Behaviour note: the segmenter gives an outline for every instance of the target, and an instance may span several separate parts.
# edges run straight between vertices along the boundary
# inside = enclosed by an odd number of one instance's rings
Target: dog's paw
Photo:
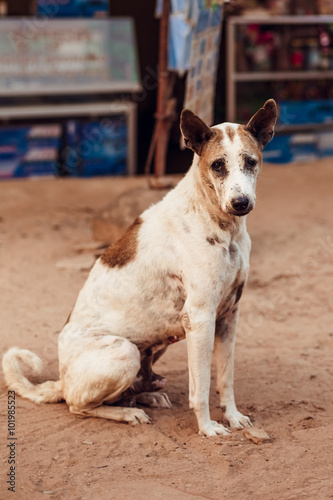
[[[151,423],[151,419],[150,418],[143,410],[136,408],[125,408],[127,414],[126,417],[126,421],[132,425],[132,426],[140,424],[147,424]]]
[[[147,392],[146,393],[142,393],[137,395],[136,398],[136,403],[144,405],[149,407],[160,408],[171,408],[172,406],[168,396],[166,393],[152,392],[151,393]]]
[[[252,427],[252,425],[251,421],[249,417],[245,416],[236,409],[236,410],[228,412],[226,409],[223,420],[227,421],[230,427],[231,428],[238,429],[242,429],[246,427]]]
[[[157,391],[165,388],[167,383],[167,379],[159,375],[154,373],[152,377],[152,387]]]
[[[208,437],[218,436],[219,435],[226,436],[230,435],[231,431],[225,427],[221,424],[220,424],[215,421],[210,421],[207,425],[201,428],[200,427],[199,433],[200,435]]]

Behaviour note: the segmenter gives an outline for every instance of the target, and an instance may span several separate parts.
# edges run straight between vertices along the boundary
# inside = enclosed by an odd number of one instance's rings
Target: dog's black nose
[[[232,207],[236,212],[240,212],[241,213],[247,210],[249,206],[249,199],[245,196],[241,196],[243,197],[239,197],[232,200]]]

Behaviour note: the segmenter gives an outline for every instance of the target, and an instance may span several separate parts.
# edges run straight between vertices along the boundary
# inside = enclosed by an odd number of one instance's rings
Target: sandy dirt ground
[[[188,407],[188,379],[185,341],[173,345],[158,362],[157,372],[168,377],[168,393],[173,405],[173,409],[146,409],[154,423],[135,427],[99,419],[81,419],[70,414],[65,403],[38,406],[26,400],[16,397],[16,493],[8,492],[6,482],[9,469],[7,439],[7,392],[2,374],[0,378],[0,451],[1,457],[0,498],[21,500],[45,498],[82,500],[201,499],[325,500],[333,497],[333,298],[332,290],[333,276],[333,167],[331,159],[300,165],[264,166],[257,192],[257,206],[247,220],[253,243],[250,277],[242,302],[235,361],[235,394],[240,411],[251,416],[256,426],[266,430],[272,441],[259,445],[247,440],[243,431],[234,431],[229,438],[203,438],[198,435],[194,414]],[[28,348],[39,354],[44,361],[46,378],[57,379],[57,337],[87,276],[87,272],[60,269],[55,265],[62,259],[75,256],[75,246],[92,242],[91,220],[115,196],[127,189],[146,184],[145,179],[78,179],[4,182],[0,184],[0,268],[1,354],[12,345]],[[214,384],[214,368],[211,395],[211,415],[216,420],[222,419]]]

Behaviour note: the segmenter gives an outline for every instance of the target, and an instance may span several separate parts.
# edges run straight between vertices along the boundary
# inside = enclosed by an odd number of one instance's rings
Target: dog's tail
[[[15,347],[11,347],[3,356],[2,365],[6,383],[9,389],[14,391],[19,395],[36,403],[55,403],[63,400],[62,385],[61,381],[48,381],[36,385],[32,383],[22,374],[19,362],[22,361],[30,367],[36,375],[40,373],[42,368],[43,363],[39,357],[31,351]]]

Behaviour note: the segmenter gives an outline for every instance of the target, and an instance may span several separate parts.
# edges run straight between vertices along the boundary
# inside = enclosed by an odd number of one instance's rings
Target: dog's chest
[[[231,242],[229,246],[229,253],[224,270],[222,270],[221,279],[221,289],[216,316],[218,318],[233,310],[240,300],[244,286],[246,282],[248,274],[250,249],[249,246],[250,242],[247,232],[243,239],[237,242]]]

